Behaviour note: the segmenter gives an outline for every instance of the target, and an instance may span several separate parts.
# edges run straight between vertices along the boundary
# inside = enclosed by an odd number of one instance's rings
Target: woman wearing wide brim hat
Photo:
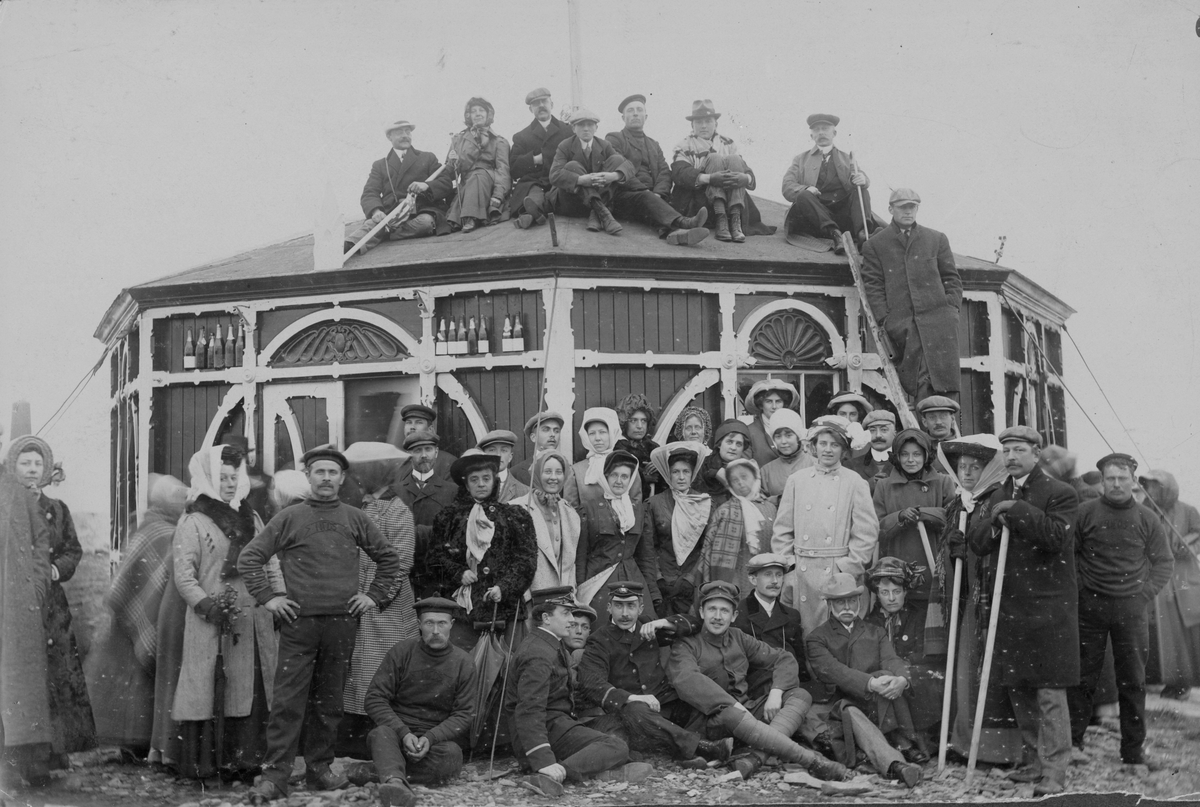
[[[828,414],[844,417],[852,422],[862,423],[866,416],[875,409],[862,394],[851,390],[847,390],[837,394],[830,402],[828,409]]]
[[[793,385],[780,379],[766,378],[755,382],[750,388],[743,401],[746,412],[755,417],[749,425],[751,446],[754,460],[762,467],[778,457],[768,430],[771,417],[777,412],[785,409],[795,411],[800,399],[798,391]]]

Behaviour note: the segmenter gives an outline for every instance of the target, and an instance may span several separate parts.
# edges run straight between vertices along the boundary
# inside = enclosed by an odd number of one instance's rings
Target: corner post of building
[[[574,412],[575,356],[575,340],[571,317],[574,298],[574,289],[555,282],[542,290],[542,295],[546,324],[543,340],[545,358],[544,365],[544,407],[566,414]],[[569,346],[562,349],[554,349],[554,345]]]
[[[422,321],[422,331],[418,348],[419,368],[419,392],[421,403],[433,407],[437,389],[437,374],[440,369],[437,365],[435,338],[435,307],[436,299],[429,287],[415,290]]]
[[[994,428],[997,433],[1009,425],[1006,418],[1007,406],[1005,395],[1005,370],[1006,366],[1005,343],[1003,332],[1003,309],[997,294],[989,293],[986,301],[989,323],[989,344],[988,348],[991,388],[991,403],[994,416]]]
[[[718,296],[721,319],[721,335],[720,344],[722,357],[720,369],[722,394],[724,405],[724,419],[736,418],[737,388],[737,376],[739,367],[743,365],[745,357],[738,354],[737,335],[734,324],[734,312],[737,298],[733,290],[726,289],[719,292]]]
[[[846,291],[845,300],[845,316],[846,328],[845,335],[847,364],[846,368],[848,389],[861,391],[863,384],[863,346],[860,329],[860,310],[861,300],[857,288],[852,287]]]
[[[141,315],[138,327],[140,331],[138,375],[133,382],[133,391],[136,396],[136,417],[131,425],[137,430],[136,483],[136,508],[139,524],[142,516],[148,509],[149,481],[151,453],[150,442],[150,425],[153,412],[153,398],[151,378],[153,367],[153,334],[154,318],[148,311]],[[118,393],[124,397],[130,391],[123,389]]]

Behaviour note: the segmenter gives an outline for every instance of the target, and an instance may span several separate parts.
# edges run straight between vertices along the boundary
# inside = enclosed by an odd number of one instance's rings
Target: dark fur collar
[[[195,501],[187,506],[187,512],[197,512],[209,518],[230,541],[230,547],[224,562],[221,574],[222,580],[238,577],[237,560],[242,550],[254,536],[255,530],[254,513],[248,501],[243,500],[238,511],[231,509],[227,503],[215,500],[205,495],[200,495]]]

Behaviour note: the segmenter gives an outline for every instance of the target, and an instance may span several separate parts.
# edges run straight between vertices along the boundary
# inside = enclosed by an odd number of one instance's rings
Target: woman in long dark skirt
[[[52,451],[47,442],[34,436],[24,436],[12,440],[6,460],[9,469],[34,495],[50,530],[51,583],[45,609],[45,630],[47,642],[47,670],[52,739],[51,768],[66,768],[66,754],[96,747],[96,732],[80,654],[71,628],[72,618],[63,584],[72,578],[82,557],[82,550],[67,504],[44,494],[44,488],[57,481]]]

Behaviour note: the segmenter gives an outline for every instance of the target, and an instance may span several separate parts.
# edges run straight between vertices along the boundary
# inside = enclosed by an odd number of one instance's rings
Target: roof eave
[[[139,306],[129,289],[123,289],[110,305],[104,315],[101,321],[94,332],[94,337],[110,348],[131,331],[136,322],[139,311]]]

